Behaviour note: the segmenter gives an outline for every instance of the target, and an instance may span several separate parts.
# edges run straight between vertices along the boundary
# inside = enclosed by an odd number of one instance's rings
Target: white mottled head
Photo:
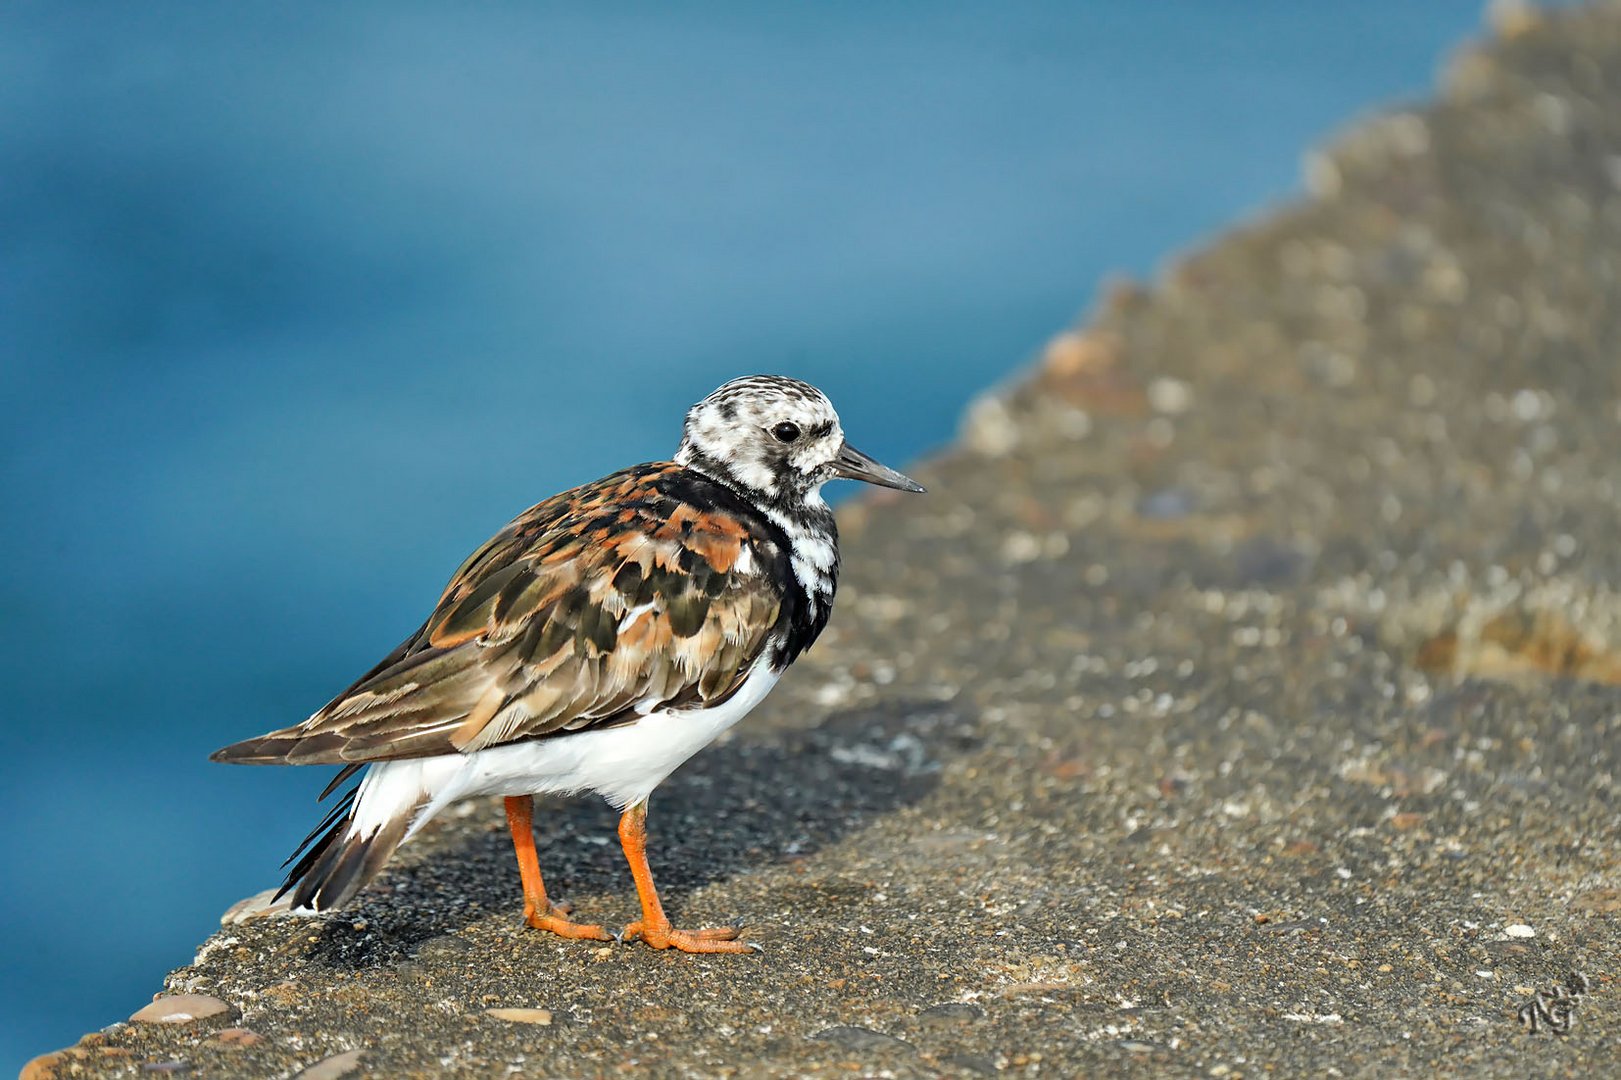
[[[881,465],[848,445],[833,405],[821,391],[807,383],[787,377],[762,375],[738,378],[723,385],[689,410],[675,461],[760,496],[768,502],[801,502],[815,498],[823,483],[843,477],[920,493],[923,489],[902,474]]]

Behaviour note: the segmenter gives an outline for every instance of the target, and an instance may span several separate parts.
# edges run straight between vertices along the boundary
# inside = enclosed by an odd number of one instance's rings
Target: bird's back
[[[784,667],[825,625],[825,605],[817,618],[790,568],[790,540],[768,516],[727,486],[682,465],[665,462],[632,467],[546,500],[524,512],[473,553],[455,573],[426,622],[377,666],[303,723],[222,748],[213,759],[241,763],[351,763],[472,751],[516,741],[553,737],[632,721],[659,710],[716,706],[736,691],[754,660],[769,649],[781,652]]]

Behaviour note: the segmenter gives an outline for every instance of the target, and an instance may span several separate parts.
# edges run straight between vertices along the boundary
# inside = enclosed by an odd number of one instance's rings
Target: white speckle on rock
[[[1018,445],[1020,438],[1019,426],[1005,402],[999,397],[986,394],[969,405],[964,421],[962,435],[964,443],[976,453],[993,458],[1005,456]]]
[[[200,967],[216,951],[240,944],[240,939],[233,936],[213,937],[200,948],[194,957],[192,967]]]
[[[1193,400],[1193,391],[1191,386],[1183,380],[1167,377],[1158,377],[1150,383],[1147,392],[1150,405],[1157,412],[1172,415],[1179,415],[1186,412],[1191,408]]]
[[[1093,424],[1090,415],[1084,410],[1072,406],[1059,409],[1054,418],[1055,427],[1064,437],[1074,440],[1084,439],[1092,432]]]
[[[1018,530],[1009,533],[1005,538],[1001,547],[1001,554],[1004,561],[1015,564],[1028,563],[1041,557],[1043,549],[1041,541],[1028,531]]]
[[[1508,937],[1513,938],[1531,938],[1535,936],[1535,930],[1529,925],[1521,923],[1508,925],[1504,930],[1504,934]]]
[[[1510,400],[1510,407],[1515,419],[1523,423],[1534,422],[1543,416],[1545,411],[1551,412],[1551,399],[1545,403],[1543,395],[1533,389],[1522,389],[1515,393]]]
[[[832,707],[845,703],[849,698],[849,687],[841,682],[830,681],[817,688],[813,695],[815,702],[819,705],[825,707]]]

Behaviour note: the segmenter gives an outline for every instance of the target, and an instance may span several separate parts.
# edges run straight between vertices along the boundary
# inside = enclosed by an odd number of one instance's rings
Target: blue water
[[[1105,273],[1149,274],[1167,255],[1296,190],[1302,149],[1371,105],[1425,92],[1443,52],[1473,29],[1480,0],[1365,0],[1360,4],[1056,2],[1016,5],[685,5],[684,12],[435,5],[6,4],[0,11],[0,814],[0,1070],[129,1014],[183,962],[229,903],[273,881],[276,865],[312,822],[323,771],[227,769],[204,760],[216,745],[300,719],[413,628],[460,557],[517,510],[563,486],[672,451],[684,407],[729,375],[761,370],[796,373],[830,391],[856,444],[897,464],[950,438],[963,401],[1022,362],[1083,309]]]

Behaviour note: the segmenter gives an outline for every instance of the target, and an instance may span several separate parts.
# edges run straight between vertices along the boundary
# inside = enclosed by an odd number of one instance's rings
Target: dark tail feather
[[[364,836],[349,836],[358,785],[346,792],[283,865],[293,864],[275,898],[292,893],[292,907],[321,911],[334,909],[346,903],[377,875],[403,840],[409,818],[394,820]]]
[[[300,863],[291,872],[294,877],[300,877],[307,871],[321,848],[335,840],[335,836],[349,823],[349,818],[359,786],[357,785],[342,796],[322,820],[304,839],[282,865],[283,870],[296,860]]]
[[[351,763],[340,769],[317,797],[317,802],[324,801],[330,796],[347,780],[364,767],[364,763]],[[354,791],[351,791],[344,799],[352,799]],[[324,825],[316,828],[315,832],[320,832]]]

